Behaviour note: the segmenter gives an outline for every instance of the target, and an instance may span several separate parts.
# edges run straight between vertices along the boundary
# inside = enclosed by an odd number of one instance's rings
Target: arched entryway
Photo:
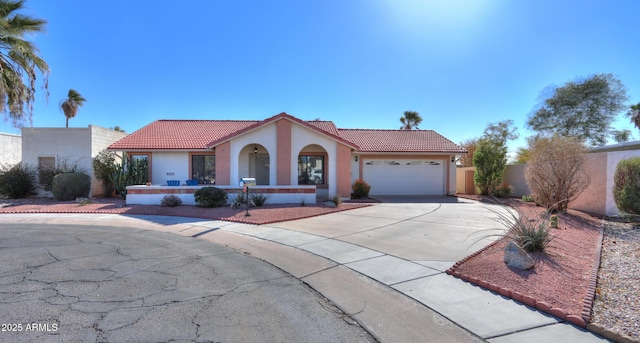
[[[328,153],[322,146],[315,144],[311,144],[306,146],[299,152],[297,164],[298,185],[315,185],[317,194],[320,197],[328,197],[328,187],[329,183],[328,176]]]
[[[239,165],[238,171],[240,177],[251,177],[256,179],[256,185],[270,185],[270,167],[271,163],[270,159],[270,155],[267,149],[263,146],[259,144],[247,144],[241,151],[238,160]]]

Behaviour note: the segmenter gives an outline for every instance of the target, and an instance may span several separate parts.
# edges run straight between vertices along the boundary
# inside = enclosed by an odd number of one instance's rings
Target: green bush
[[[260,193],[250,193],[250,200],[251,202],[254,206],[259,207],[263,206],[266,202],[268,198],[268,196],[264,194]]]
[[[507,148],[503,144],[487,139],[481,139],[473,156],[473,163],[476,168],[474,175],[474,181],[476,185],[480,189],[481,195],[496,195],[496,191],[502,180],[503,174],[506,168],[506,162]]]
[[[352,198],[357,199],[366,198],[369,196],[369,192],[371,188],[369,184],[363,180],[359,179],[355,181],[351,187],[353,192],[352,193]]]
[[[52,192],[55,198],[60,201],[65,201],[74,200],[79,197],[86,197],[89,195],[91,184],[91,179],[89,175],[81,172],[75,173],[64,173],[54,176],[52,184]]]
[[[221,189],[214,187],[203,187],[194,193],[196,205],[200,207],[219,207],[227,205],[228,196],[226,192]]]
[[[527,202],[534,202],[534,198],[530,195],[523,195],[522,197],[522,201]]]
[[[337,194],[331,198],[331,201],[337,206],[341,204],[343,202],[341,197]]]
[[[514,190],[513,186],[509,185],[504,185],[504,184],[500,186],[494,191],[494,195],[499,198],[507,198],[511,196],[513,194]]]
[[[55,166],[46,166],[42,167],[38,170],[39,176],[39,184],[43,187],[45,191],[53,191],[53,180],[55,176],[60,174],[67,173],[84,173],[84,169],[78,166],[77,162],[71,163],[63,159],[58,162]]]
[[[182,201],[178,196],[174,195],[166,195],[162,198],[161,202],[161,206],[164,207],[176,207],[182,205]]]
[[[116,170],[116,166],[115,159],[116,156],[114,152],[106,150],[103,150],[94,158],[93,163],[94,174],[97,180],[101,181],[104,194],[102,195],[106,198],[111,198],[114,190],[114,184],[110,177]]]
[[[619,162],[616,168],[614,179],[614,186],[613,191],[614,199],[619,210],[623,213],[635,215],[640,215],[640,157],[634,157],[636,158],[625,159]]]
[[[35,193],[35,179],[36,171],[26,166],[19,164],[7,170],[0,170],[0,194],[12,198],[23,198]]]
[[[245,207],[246,205],[246,200],[245,193],[242,191],[237,191],[237,192],[233,194],[230,201],[231,205],[231,208],[237,209],[241,209]]]
[[[116,191],[122,198],[126,199],[127,192],[126,187],[132,185],[143,185],[147,183],[148,179],[148,160],[129,160],[126,153],[124,153],[119,164],[114,162],[113,168],[113,172],[109,175],[109,179],[113,184]]]

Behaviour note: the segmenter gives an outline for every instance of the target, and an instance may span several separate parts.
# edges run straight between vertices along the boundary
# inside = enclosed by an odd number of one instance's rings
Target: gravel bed
[[[600,267],[596,291],[596,297],[592,310],[591,322],[599,325],[611,331],[627,336],[635,341],[640,341],[640,282],[638,278],[640,274],[640,225],[622,222],[610,219],[605,222],[605,227]]]

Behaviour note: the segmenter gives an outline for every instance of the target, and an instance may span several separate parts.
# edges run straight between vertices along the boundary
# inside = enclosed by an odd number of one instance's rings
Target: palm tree
[[[0,112],[9,119],[14,127],[21,127],[27,118],[31,124],[35,94],[36,68],[43,76],[43,87],[48,96],[48,76],[49,68],[46,62],[38,55],[39,51],[35,45],[28,41],[23,39],[25,35],[33,33],[43,32],[47,21],[29,17],[15,12],[23,8],[24,0],[0,0]],[[26,81],[22,76],[26,74]]]
[[[640,103],[639,103],[635,105],[631,105],[629,111],[627,112],[627,116],[629,117],[631,121],[636,127],[636,128],[640,129]]]
[[[422,119],[418,112],[414,111],[405,111],[403,117],[400,117],[400,120],[403,125],[399,128],[401,129],[406,130],[418,129],[418,125],[422,122]]]
[[[64,114],[66,118],[66,126],[68,129],[68,122],[70,118],[74,118],[76,115],[79,107],[81,107],[86,100],[86,99],[81,96],[78,92],[73,89],[69,89],[68,94],[68,98],[61,101],[60,107]]]

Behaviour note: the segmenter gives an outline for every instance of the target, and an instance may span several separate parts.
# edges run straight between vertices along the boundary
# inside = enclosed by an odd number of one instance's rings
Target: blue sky
[[[57,105],[73,87],[88,100],[69,123],[70,127],[85,127],[90,124],[106,127],[119,126],[130,133],[157,119],[264,119],[283,111],[306,120],[318,118],[334,121],[340,128],[400,128],[399,118],[405,110],[418,111],[424,119],[419,128],[435,130],[456,142],[481,135],[487,123],[513,119],[522,137],[509,145],[512,152],[525,144],[524,138],[533,134],[523,126],[544,87],[596,73],[613,73],[627,88],[631,103],[640,102],[640,41],[637,25],[640,1],[474,0],[340,0],[232,1],[196,0],[185,2],[159,0],[145,1],[27,0],[25,13],[48,21],[47,33],[31,37],[50,66],[48,104],[42,92],[37,93],[33,122],[35,127],[65,127],[65,118]],[[632,127],[622,113],[614,127],[631,129],[635,139],[640,139],[640,131]],[[0,132],[20,133],[6,122],[0,122]]]

